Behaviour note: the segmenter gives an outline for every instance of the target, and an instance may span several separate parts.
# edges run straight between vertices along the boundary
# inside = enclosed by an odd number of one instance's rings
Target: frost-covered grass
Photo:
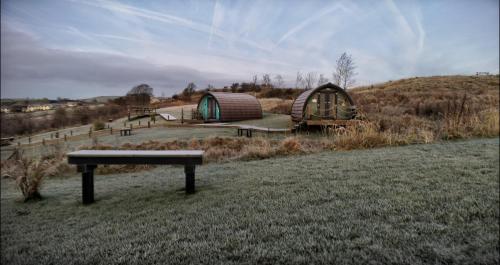
[[[183,192],[184,176],[182,167],[158,167],[149,171],[95,177],[96,203],[85,207],[80,200],[81,181],[79,176],[48,179],[41,190],[44,201],[23,204],[12,180],[2,178],[1,195],[1,264],[190,264],[195,263],[216,264],[319,264],[358,264],[362,263],[381,264],[489,264],[498,263],[499,205],[499,139],[480,139],[435,144],[314,154],[253,161],[212,164],[197,167],[197,193],[188,196]]]

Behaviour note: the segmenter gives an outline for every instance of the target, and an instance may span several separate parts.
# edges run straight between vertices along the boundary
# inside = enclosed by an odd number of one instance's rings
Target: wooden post
[[[128,113],[128,120],[129,122],[131,117],[130,116],[130,110]]]
[[[89,204],[93,202],[94,202],[94,187],[93,172],[96,167],[96,165],[83,165],[82,172],[82,198],[83,204]]]
[[[133,126],[132,124],[128,124],[130,125],[130,129],[132,130]]]
[[[64,134],[64,141],[67,141],[67,136],[68,135]]]
[[[70,131],[70,135],[73,136],[73,133],[71,129]]]
[[[53,134],[51,132],[50,136],[52,140],[53,138]]]
[[[148,121],[148,128],[152,127],[150,125],[150,121]]]
[[[186,164],[185,167],[185,175],[186,181],[185,179],[186,185],[186,193],[190,194],[195,192],[195,165],[190,165]]]
[[[113,133],[113,129],[114,128],[110,127],[110,132],[111,136]]]
[[[181,124],[183,124],[184,120],[184,116],[183,107],[181,110]]]
[[[140,119],[138,122],[138,126],[140,127],[141,123]]]

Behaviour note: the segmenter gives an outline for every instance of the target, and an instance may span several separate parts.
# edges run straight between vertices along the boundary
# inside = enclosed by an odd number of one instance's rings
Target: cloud
[[[224,10],[220,4],[219,1],[216,0],[215,3],[213,13],[212,22],[209,39],[208,46],[210,46],[212,41],[213,36],[216,32],[220,26],[223,20],[224,16]]]
[[[326,9],[322,11],[318,14],[313,15],[291,28],[284,34],[280,37],[280,39],[276,42],[275,47],[278,46],[286,40],[291,36],[310,26],[311,24],[325,16],[335,11],[342,10],[346,11],[347,9],[341,4],[337,3],[331,7]]]
[[[5,30],[2,33],[1,67],[2,97],[16,96],[29,97],[53,97],[62,96],[66,97],[81,96],[91,96],[100,90],[100,94],[121,95],[135,85],[142,83],[147,83],[154,87],[157,94],[161,93],[172,94],[179,91],[190,81],[197,83],[200,87],[210,82],[214,85],[228,84],[230,80],[218,74],[202,72],[186,67],[157,65],[144,60],[112,54],[93,52],[83,52],[45,48],[32,37],[24,33]],[[59,85],[53,85],[59,82],[63,84],[71,84],[72,88]],[[86,88],[98,89],[93,93],[87,93]]]
[[[97,3],[91,2],[81,2],[83,3],[115,12],[122,13],[169,24],[182,27],[188,28],[192,30],[207,34],[211,40],[215,36],[227,41],[235,41],[239,43],[247,45],[251,47],[265,51],[269,51],[270,47],[262,45],[254,41],[243,38],[239,38],[235,39],[233,35],[213,27],[214,26],[201,23],[195,21],[172,15],[149,10],[119,3],[106,1]],[[220,22],[221,16],[224,14],[215,14],[216,23]],[[222,6],[217,7],[216,3],[216,8],[222,12]]]

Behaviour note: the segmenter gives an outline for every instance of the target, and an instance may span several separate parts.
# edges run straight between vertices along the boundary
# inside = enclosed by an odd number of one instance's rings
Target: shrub
[[[286,101],[279,103],[270,109],[269,108],[269,112],[279,114],[285,114],[289,115],[291,114],[292,102],[290,101]]]
[[[281,149],[283,153],[288,154],[294,154],[302,152],[302,147],[298,137],[288,137],[281,142]]]
[[[99,120],[98,121],[94,121],[93,126],[94,131],[102,130],[105,129],[105,123]]]
[[[58,175],[69,170],[69,165],[64,160],[56,158],[52,158],[32,159],[24,157],[21,157],[3,162],[2,165],[3,177],[8,177],[16,179],[16,184],[21,191],[25,202],[28,201],[42,198],[39,190],[45,177]]]

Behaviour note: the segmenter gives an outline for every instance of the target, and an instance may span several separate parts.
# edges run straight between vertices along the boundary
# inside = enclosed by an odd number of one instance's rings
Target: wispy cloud
[[[147,19],[187,28],[196,31],[207,34],[211,38],[214,36],[218,37],[224,40],[233,41],[234,39],[232,35],[206,24],[201,23],[191,20],[176,16],[149,10],[119,3],[106,1],[97,3],[91,2],[83,2],[83,3],[97,7],[107,9],[111,11],[123,13]],[[268,51],[271,49],[254,41],[241,38],[239,38],[235,41],[264,51]],[[220,15],[215,18],[220,20]]]
[[[410,68],[414,69],[416,63],[424,48],[425,36],[425,31],[422,24],[421,19],[418,13],[418,8],[413,8],[412,15],[414,21],[415,27],[410,26],[410,23],[405,15],[397,6],[392,0],[386,0],[386,4],[393,17],[396,21],[395,25],[397,25],[398,33],[397,38],[403,43],[403,47],[406,52],[406,58],[410,64]]]
[[[208,44],[209,48],[211,44],[213,36],[216,32],[220,26],[222,22],[224,15],[224,11],[218,0],[215,0],[215,3],[212,18],[212,22],[210,30],[210,34]]]
[[[285,41],[291,36],[310,26],[310,25],[318,20],[322,19],[323,17],[332,13],[335,11],[347,11],[347,8],[343,5],[339,3],[338,3],[322,11],[318,14],[311,15],[311,16],[288,30],[287,32],[283,34],[277,42],[276,41],[275,47],[278,46]]]

